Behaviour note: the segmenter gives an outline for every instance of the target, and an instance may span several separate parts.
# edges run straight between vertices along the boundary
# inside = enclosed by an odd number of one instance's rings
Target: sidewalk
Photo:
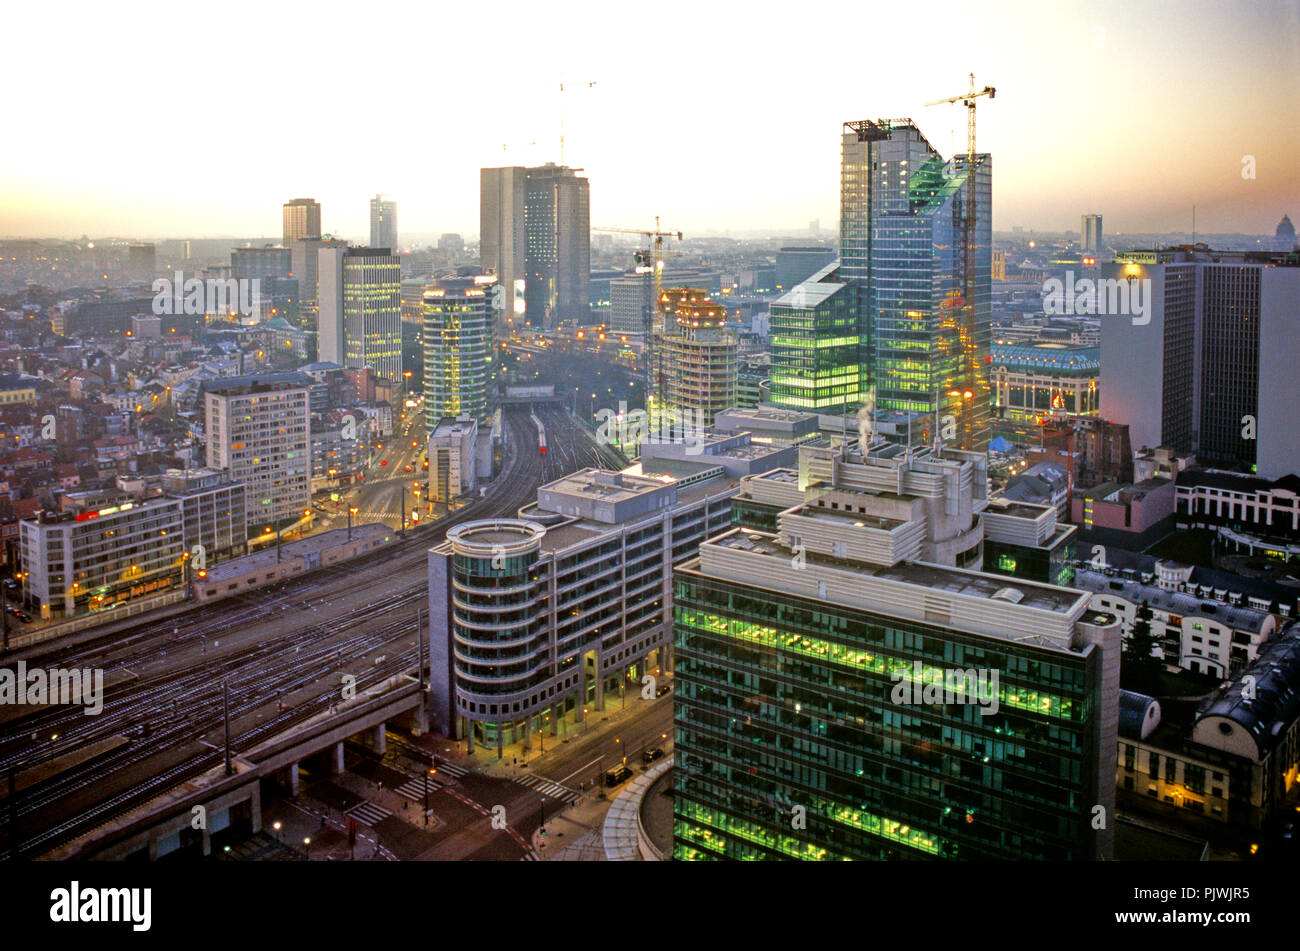
[[[528,774],[523,770],[539,767],[544,757],[565,748],[568,743],[582,738],[616,732],[621,725],[644,709],[644,704],[654,702],[641,699],[639,684],[635,690],[629,689],[625,704],[617,693],[606,695],[606,710],[600,711],[590,708],[582,724],[575,724],[566,719],[557,737],[547,731],[544,739],[545,753],[536,733],[533,737],[533,748],[525,751],[522,741],[504,746],[499,760],[494,746],[486,748],[476,745],[473,755],[465,755],[465,742],[460,740],[457,761],[487,775],[510,778]],[[627,756],[638,755],[640,747],[627,750]],[[629,743],[639,741],[643,737],[628,737]],[[670,744],[671,734],[663,740],[663,744]],[[661,682],[672,683],[670,679]]]

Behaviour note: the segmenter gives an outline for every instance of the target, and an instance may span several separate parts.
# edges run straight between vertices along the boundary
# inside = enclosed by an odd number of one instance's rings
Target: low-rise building
[[[1169,665],[1226,679],[1254,663],[1277,628],[1277,620],[1263,603],[1230,604],[1198,596],[1190,582],[1191,568],[1168,562],[1157,562],[1155,584],[1090,567],[1078,567],[1072,585],[1091,593],[1091,606],[1120,616],[1126,638],[1130,636],[1140,607],[1144,606],[1151,611],[1150,628],[1157,645],[1154,653]]]

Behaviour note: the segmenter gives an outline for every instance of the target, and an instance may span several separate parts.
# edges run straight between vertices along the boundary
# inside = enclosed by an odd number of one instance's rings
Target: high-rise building
[[[1121,625],[1117,617],[1091,607],[1088,592],[980,571],[986,453],[932,448],[910,451],[878,442],[868,455],[858,448],[802,448],[796,482],[788,471],[749,478],[750,486],[770,481],[775,532],[741,524],[700,544],[699,555],[674,568],[675,676],[674,859],[913,859],[1090,860],[1111,858],[1114,822],[1098,828],[1098,808],[1114,817]]]
[[[835,260],[836,253],[834,248],[819,246],[781,247],[776,256],[776,271],[775,282],[782,291],[789,291]]]
[[[551,163],[536,168],[510,167],[481,169],[480,264],[484,272],[497,275],[503,310],[507,302],[513,305],[515,320],[523,316],[534,326],[553,328],[564,319],[586,322],[589,313],[590,237],[588,179],[576,175],[577,170]],[[523,280],[523,311],[519,310],[518,288]]]
[[[946,163],[910,120],[848,122],[842,138],[841,205],[841,278],[855,285],[867,351],[868,376],[879,409],[928,414],[939,422],[938,438],[951,445],[976,450],[987,449],[990,396],[988,370],[991,336],[991,157],[977,154],[974,169],[967,169],[967,156],[959,153]],[[968,190],[975,189],[971,253],[966,252]],[[974,271],[967,282],[965,272],[968,259]],[[932,442],[936,434],[928,431],[921,437]]]
[[[293,241],[290,250],[291,275],[298,280],[300,305],[304,314],[312,314],[316,312],[319,302],[319,252],[321,248],[346,248],[348,243],[339,239],[304,238]]]
[[[1081,217],[1081,250],[1096,255],[1102,254],[1103,249],[1102,214],[1086,214]]]
[[[503,323],[523,320],[525,303],[523,290],[527,236],[525,223],[526,169],[522,167],[481,168],[480,179],[480,268],[484,274],[495,275],[499,287],[497,319]]]
[[[370,248],[388,248],[394,253],[398,253],[397,203],[392,200],[385,200],[381,193],[370,200]]]
[[[711,426],[717,414],[736,405],[738,365],[738,334],[727,327],[727,308],[699,289],[686,289],[685,294],[679,294],[671,318],[673,324],[657,335],[652,351],[656,366],[655,375],[658,413],[687,427]]]
[[[776,405],[796,409],[848,412],[867,401],[870,386],[878,409],[923,414],[932,421],[917,438],[978,450],[987,448],[990,393],[987,367],[991,334],[991,158],[978,154],[973,169],[967,169],[967,155],[945,162],[909,119],[847,122],[841,143],[840,262],[823,268],[773,304],[771,324],[772,400]],[[968,196],[974,190],[974,221],[967,229]]]
[[[649,266],[641,266],[632,274],[610,280],[610,328],[620,334],[634,334],[642,337],[652,325],[654,309],[653,275]]]
[[[693,553],[703,539],[728,525],[734,482],[716,471],[682,485],[670,478],[584,469],[539,488],[537,502],[522,509],[520,518],[473,521],[448,530],[446,542],[429,551],[429,649],[435,730],[501,751],[503,745],[522,741],[527,746],[544,730],[561,739],[623,691],[633,703],[643,676],[668,669],[672,619],[670,564]]]
[[[1292,255],[1275,252],[1231,252],[1173,249],[1123,252],[1102,269],[1107,295],[1096,294],[1101,310],[1101,417],[1128,424],[1134,447],[1166,447],[1182,454],[1194,454],[1201,463],[1222,468],[1239,466],[1266,479],[1278,479],[1297,470],[1295,446],[1300,445],[1300,415],[1295,412],[1292,381],[1300,359],[1300,336],[1294,332],[1294,316],[1300,305],[1300,265]]]
[[[862,404],[867,385],[866,346],[860,320],[857,289],[840,278],[841,268],[833,262],[774,301],[770,307],[771,401],[777,407],[823,413],[845,413]]]
[[[425,412],[428,431],[433,432],[442,418],[466,415],[482,421],[492,409],[495,383],[494,316],[491,301],[496,282],[492,275],[475,277],[447,278],[436,281],[424,292],[422,333]]]
[[[318,349],[320,359],[355,369],[370,366],[380,378],[401,381],[403,372],[402,355],[400,259],[387,248],[322,248],[319,252],[318,283],[319,288]]]
[[[264,280],[289,278],[291,271],[291,250],[287,247],[233,248],[230,256],[231,264],[230,276],[237,280]]]
[[[525,276],[526,317],[533,325],[553,328],[566,319],[586,323],[589,314],[590,236],[588,180],[575,174],[577,170],[548,163],[543,167],[528,169],[525,210],[527,245]]]
[[[286,202],[283,206],[283,246],[289,249],[294,241],[304,238],[321,238],[321,205],[312,198],[300,198]]]
[[[224,471],[232,481],[246,485],[248,525],[255,530],[299,516],[310,504],[311,455],[309,389],[313,380],[299,373],[276,373],[205,381],[205,426],[207,466]]]

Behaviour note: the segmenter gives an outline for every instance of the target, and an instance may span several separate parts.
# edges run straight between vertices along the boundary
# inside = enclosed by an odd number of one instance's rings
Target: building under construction
[[[656,405],[660,412],[695,425],[710,426],[716,414],[736,405],[738,368],[738,335],[727,327],[727,309],[702,290],[693,288],[664,289],[660,299],[664,314],[664,330],[655,335],[653,351]]]

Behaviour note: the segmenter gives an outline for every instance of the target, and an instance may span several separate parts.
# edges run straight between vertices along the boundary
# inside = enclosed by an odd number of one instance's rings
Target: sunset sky
[[[647,226],[655,217],[688,234],[803,229],[812,218],[833,232],[838,211],[839,134],[843,120],[911,116],[944,155],[965,147],[963,108],[923,104],[965,90],[969,71],[999,92],[979,105],[979,148],[994,156],[994,228],[1078,229],[1081,212],[1101,212],[1108,232],[1188,230],[1194,203],[1200,232],[1271,233],[1284,212],[1300,222],[1300,2],[895,3],[751,2],[414,4],[138,3],[118,4],[8,5],[3,14],[7,79],[0,164],[0,236],[113,235],[156,238],[280,234],[280,204],[301,195],[322,201],[325,231],[365,240],[369,197],[380,190],[398,202],[400,232],[478,232],[478,168],[558,160],[561,111],[565,116],[567,164],[583,166],[591,180],[592,225]],[[1245,155],[1254,155],[1256,179],[1241,176]],[[560,80],[594,86],[559,93]]]

